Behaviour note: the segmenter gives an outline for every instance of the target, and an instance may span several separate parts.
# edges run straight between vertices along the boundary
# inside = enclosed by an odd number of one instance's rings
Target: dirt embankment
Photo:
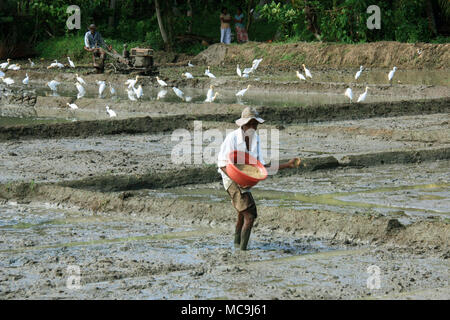
[[[156,117],[147,117],[131,118],[120,120],[105,120],[87,121],[59,124],[45,124],[5,127],[0,127],[0,141],[15,139],[73,137],[81,137],[127,133],[150,133],[163,132],[181,128],[190,128],[195,120],[232,122],[241,115],[236,109],[237,112],[212,114],[193,114],[189,116],[183,115]],[[262,107],[258,108],[262,117],[270,119],[272,123],[279,124],[306,123],[310,122],[359,119],[378,117],[391,117],[396,116],[441,113],[448,113],[450,106],[450,99],[445,97],[440,99],[356,104],[332,104],[316,106],[306,106],[281,108],[273,107]]]
[[[251,42],[243,45],[230,45],[216,44],[212,45],[195,57],[194,61],[201,62],[211,65],[235,64],[242,63],[250,66],[254,58],[264,58],[261,67],[268,66],[282,68],[298,67],[303,63],[311,67],[346,68],[356,68],[361,65],[373,68],[390,68],[394,66],[404,69],[437,69],[450,67],[450,44],[435,44],[419,43],[415,44],[383,41],[379,42],[360,44],[310,43],[305,42],[288,44],[266,43]]]

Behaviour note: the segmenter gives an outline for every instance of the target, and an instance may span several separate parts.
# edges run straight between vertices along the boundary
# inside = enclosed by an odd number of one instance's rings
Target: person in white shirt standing
[[[231,42],[231,29],[230,24],[232,20],[231,16],[227,12],[227,8],[223,7],[221,12],[222,12],[220,16],[221,26],[221,37],[220,41],[221,43],[230,44]]]
[[[258,125],[264,122],[255,109],[247,106],[242,112],[241,118],[235,121],[239,128],[228,134],[221,146],[218,158],[218,172],[221,173],[224,187],[231,198],[234,207],[238,213],[238,217],[235,230],[234,241],[234,245],[242,250],[246,250],[255,218],[257,217],[257,211],[255,202],[250,189],[240,186],[229,178],[226,171],[226,166],[229,162],[228,157],[231,152],[236,150],[246,152],[258,160],[267,167],[262,156],[260,139],[256,132]],[[298,167],[301,159],[293,158],[288,163],[279,165],[278,169],[292,168]]]

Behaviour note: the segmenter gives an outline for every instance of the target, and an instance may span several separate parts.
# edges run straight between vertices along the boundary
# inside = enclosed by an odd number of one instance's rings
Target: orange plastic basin
[[[229,162],[226,167],[228,176],[241,187],[251,187],[255,185],[260,181],[266,179],[268,174],[266,169],[261,162],[249,154],[245,152],[235,150],[229,153]],[[258,168],[262,176],[261,178],[252,177],[241,171],[235,164],[247,164]]]

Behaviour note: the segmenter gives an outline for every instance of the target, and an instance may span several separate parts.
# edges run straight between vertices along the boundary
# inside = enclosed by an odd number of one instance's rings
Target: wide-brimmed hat
[[[263,123],[265,121],[261,118],[260,118],[258,113],[255,108],[249,107],[247,107],[242,111],[241,118],[236,120],[235,123],[240,127],[246,124],[251,120],[254,119],[258,121],[259,123]]]

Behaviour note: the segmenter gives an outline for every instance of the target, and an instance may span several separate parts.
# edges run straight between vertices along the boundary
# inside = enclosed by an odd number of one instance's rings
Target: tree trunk
[[[115,27],[115,23],[116,5],[116,0],[110,0],[110,5],[109,7],[112,11],[108,19],[108,25],[111,29]]]
[[[161,15],[161,13],[158,0],[155,0],[155,7],[157,18],[158,23],[163,41],[165,45],[167,50],[170,50],[171,48],[166,31],[164,25]]]
[[[247,12],[247,19],[246,28],[247,32],[248,32],[251,26],[253,19],[253,12],[251,12],[252,8],[253,10],[254,0],[250,0],[248,1]]]
[[[433,6],[431,0],[427,0],[426,3],[426,11],[428,22],[429,28],[433,35],[437,35],[436,21],[435,18],[433,10]]]
[[[187,0],[188,11],[187,12],[187,17],[189,18],[188,23],[187,31],[188,33],[192,33],[193,15],[193,11],[192,7],[191,0]]]

